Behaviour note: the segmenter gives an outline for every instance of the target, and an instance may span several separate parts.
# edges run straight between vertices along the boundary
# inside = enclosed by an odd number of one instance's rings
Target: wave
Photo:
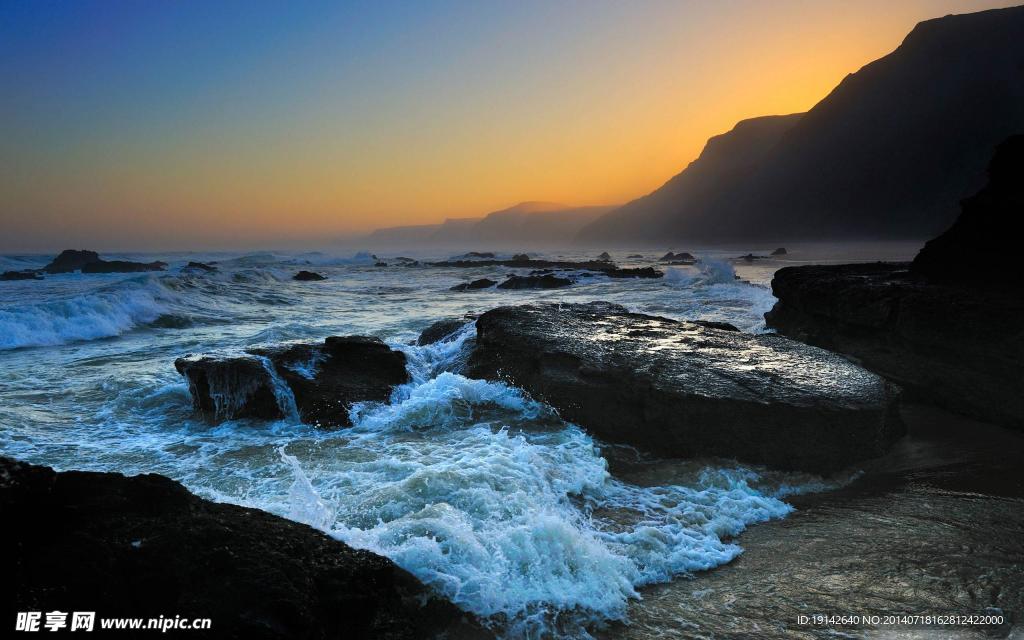
[[[68,298],[0,308],[0,351],[25,347],[62,345],[70,342],[113,337],[150,323],[181,324],[181,319],[172,312],[177,296],[161,284],[158,278],[146,277],[142,279],[129,279],[101,289],[81,293]]]

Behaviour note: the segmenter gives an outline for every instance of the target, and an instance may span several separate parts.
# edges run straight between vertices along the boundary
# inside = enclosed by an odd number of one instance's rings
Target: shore
[[[632,603],[629,625],[617,624],[599,634],[604,640],[662,638],[967,638],[1016,637],[1024,632],[1024,481],[1020,471],[1024,458],[1024,436],[1002,428],[972,421],[929,406],[907,404],[902,412],[909,433],[887,455],[866,465],[862,476],[842,489],[787,499],[798,510],[786,518],[751,527],[738,538],[745,551],[736,561],[708,572],[645,589],[642,600]],[[1003,615],[1003,626],[843,625],[800,624],[799,616],[828,615]]]

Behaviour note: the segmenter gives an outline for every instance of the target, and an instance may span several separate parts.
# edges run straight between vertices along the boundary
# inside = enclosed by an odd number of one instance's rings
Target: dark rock
[[[595,259],[598,261],[604,262],[608,262],[612,261],[612,259],[611,255],[607,252],[603,252]]]
[[[83,265],[81,268],[81,273],[128,273],[158,271],[162,271],[167,267],[167,263],[160,261],[156,261],[148,263],[142,263],[130,261],[116,260],[111,261],[97,260]]]
[[[456,291],[462,291],[489,288],[495,286],[498,282],[485,278],[481,278],[467,283],[462,283],[454,286],[449,290]]]
[[[657,270],[652,267],[646,267],[642,268],[620,268],[604,271],[604,275],[613,278],[660,278],[664,276],[663,272]]]
[[[632,254],[626,257],[629,259],[642,259],[645,257],[641,254]]]
[[[694,324],[708,328],[726,331],[738,332],[741,330],[731,323],[723,322],[700,320],[688,321],[693,324]]]
[[[6,271],[2,274],[0,274],[0,281],[38,280],[42,280],[43,278],[39,272],[35,270],[22,270],[18,271]]]
[[[1024,280],[1018,276],[1020,249],[1019,229],[1024,210],[1024,134],[1008,138],[998,146],[988,168],[989,183],[976,194],[962,201],[960,216],[948,230],[926,243],[912,263],[911,271],[936,281],[973,283],[980,286],[995,283],[1017,287],[1024,286]]]
[[[775,272],[771,288],[779,300],[765,318],[768,325],[785,335],[856,357],[865,366],[899,383],[911,396],[960,413],[1013,428],[1024,429],[1024,296],[1014,289],[930,281],[912,274],[908,264],[870,264],[788,267]]]
[[[420,582],[389,560],[368,551],[357,550],[310,527],[259,510],[203,500],[172,480],[155,474],[128,477],[115,473],[62,472],[0,457],[0,510],[7,542],[0,547],[5,587],[4,618],[13,622],[17,611],[96,611],[98,617],[154,618],[177,615],[188,618],[211,618],[211,629],[188,631],[188,637],[273,639],[338,637],[403,639],[428,638],[463,624],[463,614],[449,603],[436,600]]]
[[[488,259],[492,259],[497,256],[492,252],[483,252],[471,251],[462,255],[461,258],[469,259],[474,258]]]
[[[784,247],[779,247],[771,252],[770,256],[778,256],[787,255],[787,251]]]
[[[668,262],[693,262],[697,259],[693,255],[688,252],[684,252],[674,253],[670,251],[661,257],[659,261]]]
[[[218,271],[218,268],[209,264],[194,261],[190,261],[182,270],[184,272],[194,272],[192,273],[201,272],[210,273]]]
[[[403,353],[391,349],[379,339],[360,336],[327,337],[322,345],[298,344],[280,347],[250,349],[246,355],[229,357],[193,356],[176,359],[175,368],[189,380],[189,388],[196,408],[214,421],[243,418],[274,419],[285,417],[286,405],[291,398],[302,422],[322,427],[350,426],[349,410],[356,402],[388,400],[394,387],[409,380]]]
[[[448,337],[452,336],[473,320],[461,318],[459,319],[448,319],[439,321],[432,324],[422,331],[417,340],[417,345],[422,346],[444,341]]]
[[[558,288],[572,285],[575,282],[571,279],[557,276],[551,274],[527,276],[511,275],[503,282],[497,285],[499,289],[545,289]]]
[[[469,376],[506,380],[555,407],[566,420],[575,422],[606,441],[632,445],[665,457],[718,456],[781,468],[827,474],[883,453],[903,432],[897,413],[898,393],[894,386],[837,355],[774,335],[753,335],[633,313],[618,305],[598,302],[587,304],[552,304],[497,308],[477,319],[477,342],[467,367]]]
[[[319,281],[326,280],[326,277],[318,273],[304,270],[302,270],[293,276],[293,280],[302,281]]]
[[[530,261],[530,255],[523,253],[513,255],[512,260],[515,261]]]
[[[382,261],[377,261],[374,266],[377,267],[387,267],[388,265],[387,263]]]
[[[52,261],[43,268],[45,272],[53,274],[62,273],[67,273],[79,270],[87,264],[100,261],[99,255],[95,251],[83,250],[64,250]]]

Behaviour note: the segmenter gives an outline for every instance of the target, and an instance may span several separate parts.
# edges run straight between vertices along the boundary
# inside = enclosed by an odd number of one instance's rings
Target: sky
[[[698,155],[705,141],[746,117],[807,111],[849,73],[894,49],[917,21],[1019,3],[988,0],[825,0],[613,1],[305,2],[0,0],[0,252],[45,251],[71,247],[105,250],[155,250],[328,245],[340,238],[385,226],[439,222],[447,217],[477,216],[529,199],[577,205],[625,203],[658,187]]]

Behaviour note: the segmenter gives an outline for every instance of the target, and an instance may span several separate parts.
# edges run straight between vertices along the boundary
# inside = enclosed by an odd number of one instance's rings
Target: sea
[[[775,302],[769,285],[775,269],[799,264],[911,259],[919,243],[793,245],[785,256],[747,261],[734,259],[748,253],[765,256],[775,247],[686,248],[700,259],[694,266],[658,264],[664,250],[624,249],[609,252],[620,267],[656,266],[666,273],[662,279],[585,278],[564,289],[450,291],[453,285],[484,277],[500,281],[518,270],[491,266],[459,268],[426,265],[453,256],[454,252],[404,251],[418,266],[399,266],[396,253],[343,251],[104,254],[104,258],[168,262],[166,272],[50,275],[43,280],[0,282],[0,454],[55,468],[167,475],[207,499],[259,508],[314,527],[350,545],[385,555],[505,638],[587,637],[614,622],[626,622],[645,585],[691,579],[742,554],[744,529],[792,513],[789,495],[832,490],[844,480],[778,472],[719,459],[670,461],[603,443],[512,385],[466,378],[460,367],[476,333],[471,323],[452,341],[416,347],[418,333],[435,321],[528,302],[612,301],[635,311],[680,319],[730,322],[746,332],[766,332],[763,315]],[[239,420],[213,424],[194,413],[186,382],[174,369],[174,359],[189,353],[227,354],[255,346],[320,340],[329,335],[375,335],[406,354],[412,381],[395,389],[389,402],[353,406],[351,429],[321,430],[288,418],[278,421]],[[54,255],[0,255],[0,271],[43,267]],[[530,251],[532,257],[563,260],[593,259],[598,251]],[[291,278],[301,268],[323,274],[325,281],[302,283]],[[189,260],[216,264],[214,274],[184,269]]]

